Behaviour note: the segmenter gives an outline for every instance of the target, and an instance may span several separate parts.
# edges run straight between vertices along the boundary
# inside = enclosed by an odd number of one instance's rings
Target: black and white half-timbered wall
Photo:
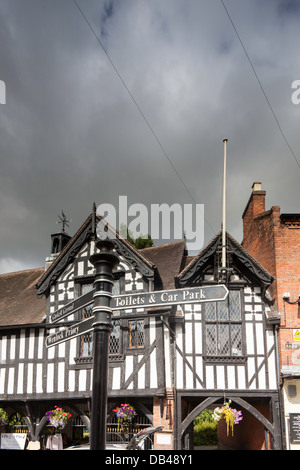
[[[183,241],[138,250],[125,240],[116,237],[114,244],[120,262],[114,273],[114,294],[133,293],[211,285],[225,283],[230,293],[225,301],[122,310],[113,312],[109,352],[107,439],[113,441],[118,432],[114,409],[124,403],[132,404],[137,412],[131,433],[150,425],[163,426],[162,430],[155,435],[154,449],[193,449],[193,420],[201,411],[218,406],[229,400],[243,413],[243,420],[236,428],[234,440],[220,433],[220,446],[247,449],[281,449],[282,437],[276,330],[278,315],[268,294],[268,287],[274,278],[248,254],[231,236],[227,233],[227,271],[220,278],[221,252],[221,232],[207,245],[196,257],[189,257]],[[91,214],[72,238],[63,232],[52,236],[52,252],[45,269],[29,271],[0,276],[0,407],[6,409],[9,415],[18,414],[29,431],[29,440],[42,442],[47,432],[46,411],[60,405],[72,414],[71,422],[66,429],[66,438],[71,442],[80,441],[85,428],[89,429],[91,403],[93,344],[92,331],[51,347],[46,348],[46,337],[91,316],[92,305],[87,306],[56,323],[51,323],[51,313],[92,289],[96,274],[89,258],[98,251],[93,236],[93,215]]]

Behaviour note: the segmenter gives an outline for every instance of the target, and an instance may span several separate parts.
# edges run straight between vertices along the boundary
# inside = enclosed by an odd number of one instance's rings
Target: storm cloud
[[[90,213],[94,204],[110,203],[117,206],[119,195],[126,195],[130,204],[204,204],[205,216],[204,229],[207,243],[221,227],[223,152],[223,139],[227,137],[227,229],[240,243],[242,239],[242,214],[249,197],[253,181],[260,181],[267,192],[266,208],[280,204],[282,212],[299,212],[300,143],[299,138],[300,106],[292,103],[292,83],[300,77],[299,38],[300,2],[277,0],[112,0],[0,0],[0,78],[6,85],[6,104],[0,104],[0,273],[43,266],[50,249],[50,234],[59,229],[56,222],[62,209],[71,221],[68,231],[72,236]]]

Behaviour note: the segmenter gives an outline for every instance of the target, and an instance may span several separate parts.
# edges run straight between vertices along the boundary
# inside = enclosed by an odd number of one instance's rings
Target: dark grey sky
[[[77,0],[118,72],[113,67],[73,0],[0,0],[0,79],[6,84],[6,104],[0,104],[0,273],[43,266],[50,249],[50,234],[57,230],[57,215],[63,210],[72,221],[68,232],[72,235],[91,212],[93,202],[118,204],[118,195],[127,195],[129,204],[175,203],[186,204],[196,202],[205,206],[205,241],[209,241],[221,226],[221,207],[224,137],[228,138],[227,159],[228,230],[240,243],[242,239],[241,216],[250,194],[253,181],[260,181],[267,192],[267,208],[280,204],[282,212],[300,212],[300,149],[299,132],[300,106],[292,103],[292,82],[300,78],[300,2],[284,0],[223,0],[278,121],[274,117],[221,0]],[[293,152],[293,156],[278,127],[278,122]]]

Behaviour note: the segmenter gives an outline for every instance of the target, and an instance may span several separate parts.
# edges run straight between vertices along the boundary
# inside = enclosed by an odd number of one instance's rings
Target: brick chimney
[[[252,186],[252,192],[249,199],[243,214],[242,216],[243,220],[243,241],[245,241],[250,231],[253,221],[254,217],[261,213],[265,212],[265,201],[266,191],[261,190],[261,182],[254,182]]]
[[[243,214],[243,240],[242,244],[245,249],[263,266],[276,278],[276,250],[275,241],[276,233],[280,224],[280,207],[274,206],[269,210],[265,211],[265,201],[266,191],[261,191],[261,182],[254,182],[252,186],[252,192]],[[271,295],[276,296],[276,280],[271,287],[272,292]]]

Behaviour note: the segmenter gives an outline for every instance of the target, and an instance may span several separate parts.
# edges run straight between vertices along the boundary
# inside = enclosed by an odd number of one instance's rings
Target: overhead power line
[[[181,176],[170,158],[164,148],[153,128],[146,117],[144,113],[126,84],[122,76],[111,58],[102,43],[98,35],[94,29],[86,16],[78,4],[76,0],[72,0],[89,27],[103,51],[114,70],[128,94],[135,105],[144,121],[155,139],[172,168],[184,187],[192,201],[196,204],[195,200]],[[204,217],[206,221],[213,233],[216,231],[211,227],[205,216]]]
[[[247,59],[251,67],[257,81],[260,87],[266,101],[269,107],[277,125],[280,132],[289,150],[296,162],[296,163],[300,169],[300,164],[283,131],[278,119],[270,102],[262,84],[260,80],[253,64],[245,47],[241,38],[225,4],[223,0],[220,0],[228,17],[232,26],[241,45],[243,49]]]
[[[76,0],[73,0],[78,9],[88,25],[102,49],[114,70],[129,95],[152,134],[160,147],[164,155],[167,159],[172,167],[177,176],[185,188],[193,202],[196,203],[188,188],[168,155],[151,125],[133,95],[129,89],[120,73],[109,55],[106,50],[98,36],[84,13],[78,4]]]

